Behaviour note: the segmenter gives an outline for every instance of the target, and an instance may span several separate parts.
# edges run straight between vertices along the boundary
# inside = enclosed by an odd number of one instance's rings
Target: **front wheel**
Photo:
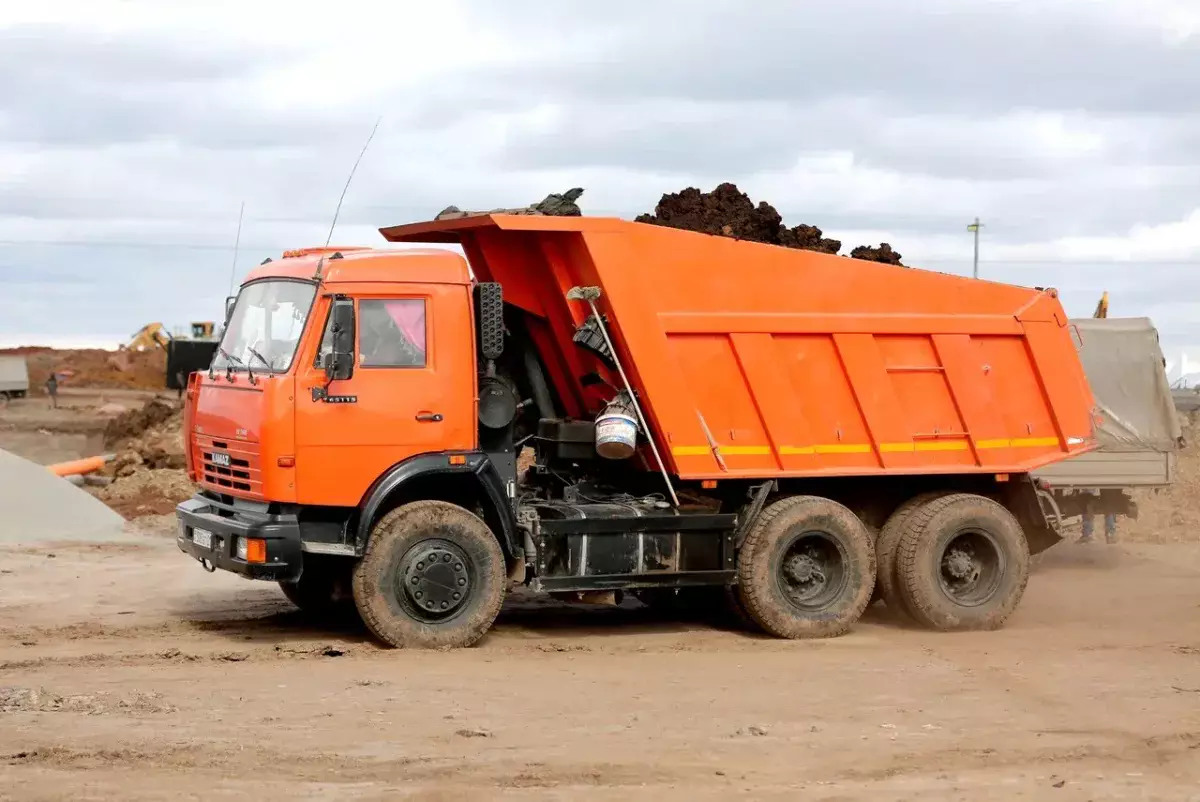
[[[383,642],[397,648],[450,648],[471,646],[483,637],[496,619],[503,601],[506,581],[505,561],[497,540],[483,521],[463,508],[441,501],[420,501],[404,505],[388,513],[373,527],[366,553],[353,572],[353,594],[356,605],[368,629]]]
[[[798,495],[775,502],[760,514],[744,543],[738,558],[738,589],[747,615],[767,633],[784,638],[813,638],[844,634],[861,616],[870,601],[875,582],[875,549],[865,525],[848,509],[830,499]]]

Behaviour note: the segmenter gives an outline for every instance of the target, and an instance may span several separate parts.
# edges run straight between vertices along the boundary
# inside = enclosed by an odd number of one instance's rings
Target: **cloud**
[[[842,3],[628,2],[576,4],[453,2],[419,5],[347,0],[336,7],[299,2],[175,4],[67,0],[13,7],[0,28],[0,339],[111,336],[155,319],[171,325],[218,316],[228,285],[239,205],[247,204],[236,276],[283,248],[323,242],[346,174],[378,115],[384,120],[346,200],[335,241],[378,245],[377,227],[431,216],[447,204],[483,208],[523,203],[581,184],[588,213],[631,216],[651,208],[663,192],[729,180],[779,208],[789,222],[817,224],[849,244],[887,240],[914,263],[958,273],[970,271],[969,219],[983,217],[983,272],[988,278],[1060,287],[1071,311],[1088,315],[1100,291],[1110,289],[1118,314],[1152,314],[1171,343],[1200,344],[1200,324],[1185,301],[1200,255],[1197,232],[1200,136],[1200,20],[1192,0],[846,0]]]

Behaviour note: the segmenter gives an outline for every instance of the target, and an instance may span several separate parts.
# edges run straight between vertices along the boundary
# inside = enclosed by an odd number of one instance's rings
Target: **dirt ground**
[[[102,453],[104,444],[103,434],[107,423],[124,409],[137,408],[156,394],[150,391],[129,389],[65,388],[60,388],[57,409],[42,395],[17,400],[0,401],[0,448],[40,464],[47,464]]]
[[[821,642],[784,642],[654,617],[645,609],[571,607],[523,600],[510,602],[493,633],[477,649],[440,653],[383,651],[352,623],[314,622],[292,609],[275,586],[207,572],[175,549],[169,518],[132,543],[0,550],[0,797],[27,799],[208,799],[274,796],[301,799],[643,799],[880,799],[1200,799],[1200,545],[1061,546],[1040,560],[1024,603],[1005,631],[946,636],[899,627],[877,608],[849,636]]]
[[[206,572],[175,548],[173,518],[147,506],[121,508],[139,516],[124,543],[0,546],[0,799],[420,799],[779,799],[1159,799],[1200,800],[1200,538],[1191,530],[1198,460],[1184,455],[1179,487],[1159,499],[1147,498],[1148,518],[1122,528],[1128,541],[1118,546],[1062,544],[1039,558],[1023,604],[1002,632],[941,635],[900,626],[883,607],[872,609],[850,635],[825,642],[781,642],[692,621],[666,620],[630,601],[619,608],[570,606],[524,596],[512,597],[492,633],[475,649],[440,653],[384,651],[353,621],[318,621],[295,611],[274,585]],[[0,408],[0,447],[44,463],[98,452],[116,407],[137,408],[146,396],[79,391],[54,412],[39,398]]]

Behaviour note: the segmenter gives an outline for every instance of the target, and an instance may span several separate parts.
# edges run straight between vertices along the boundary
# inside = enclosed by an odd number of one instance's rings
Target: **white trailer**
[[[16,355],[0,355],[0,398],[22,398],[27,395],[29,388],[29,379],[25,356]]]

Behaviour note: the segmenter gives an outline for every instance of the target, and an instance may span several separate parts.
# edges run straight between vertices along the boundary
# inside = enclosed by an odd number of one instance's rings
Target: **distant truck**
[[[1136,518],[1138,510],[1130,495],[1131,490],[1169,487],[1174,478],[1176,453],[1182,443],[1182,432],[1156,329],[1148,318],[1086,318],[1071,320],[1072,329],[1077,333],[1079,354],[1097,405],[1096,425],[1098,446],[1096,450],[1039,468],[1034,473],[1055,516],[1070,518],[1087,513],[1098,515],[1109,513]]]
[[[26,358],[21,355],[0,355],[0,399],[25,398],[29,390],[29,379]]]
[[[828,637],[848,631],[868,605],[878,582],[888,606],[938,630],[995,629],[1017,608],[1029,576],[1030,555],[1060,540],[1041,503],[1030,473],[1093,448],[1093,401],[1063,308],[1055,293],[605,218],[486,214],[382,229],[389,242],[459,244],[467,258],[446,249],[306,249],[258,266],[242,285],[212,367],[191,375],[183,414],[187,466],[200,492],[178,507],[178,547],[208,568],[276,582],[297,606],[318,612],[352,600],[371,633],[393,647],[469,646],[487,633],[509,588],[519,585],[572,600],[611,604],[626,592],[651,603],[726,604],[762,631],[783,638]],[[518,472],[518,453],[532,449],[532,466]]]

